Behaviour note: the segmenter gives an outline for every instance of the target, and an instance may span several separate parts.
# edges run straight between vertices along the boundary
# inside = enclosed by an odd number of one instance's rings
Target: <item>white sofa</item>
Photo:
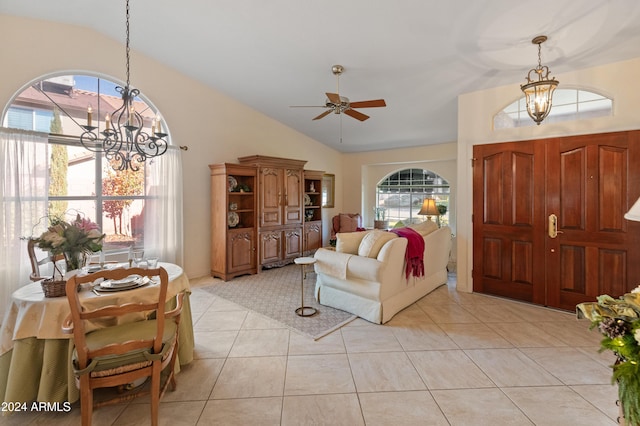
[[[405,253],[408,243],[407,239],[390,232],[375,230],[371,231],[337,234],[336,250],[322,248],[316,251],[315,271],[317,275],[315,296],[319,303],[352,313],[368,321],[379,324],[386,323],[397,313],[421,298],[441,285],[447,283],[447,267],[451,246],[451,231],[449,227],[438,228],[433,222],[410,226],[422,235],[425,245],[423,258],[424,264],[424,276],[406,278],[405,269]]]

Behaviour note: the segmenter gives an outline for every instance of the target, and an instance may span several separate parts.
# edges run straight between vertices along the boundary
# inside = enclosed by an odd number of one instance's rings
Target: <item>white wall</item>
[[[210,232],[209,216],[210,206],[208,164],[223,162],[236,162],[239,156],[258,154],[308,160],[307,168],[335,174],[338,182],[341,178],[341,154],[196,81],[189,78],[162,64],[131,50],[131,83],[142,92],[160,111],[169,128],[172,144],[189,146],[188,151],[182,153],[184,173],[185,260],[183,267],[190,278],[209,274]],[[114,41],[86,28],[4,15],[0,15],[0,40],[3,40],[0,73],[0,110],[26,84],[44,75],[66,71],[82,71],[101,74],[115,80],[125,81],[124,47],[121,41]],[[336,210],[341,210],[341,198],[336,200]],[[328,230],[328,216],[325,225]]]
[[[465,291],[472,291],[471,269],[472,265],[472,177],[471,162],[473,145],[584,134],[640,129],[640,111],[637,100],[640,93],[640,59],[626,61],[582,70],[569,73],[554,75],[560,83],[561,88],[580,88],[600,93],[613,99],[613,116],[585,120],[551,124],[543,122],[540,126],[492,131],[493,115],[522,96],[519,84],[515,84],[461,95],[458,104],[458,133],[457,156],[458,161],[457,226],[457,253],[458,289]]]

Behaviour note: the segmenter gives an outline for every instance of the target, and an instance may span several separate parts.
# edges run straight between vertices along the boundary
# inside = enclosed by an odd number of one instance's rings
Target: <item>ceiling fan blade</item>
[[[380,107],[385,107],[386,105],[384,99],[378,99],[376,100],[372,100],[353,102],[350,103],[350,106],[354,108],[359,108]]]
[[[335,104],[340,105],[341,103],[340,97],[339,94],[331,93],[326,93],[326,95],[330,102]]]
[[[367,120],[370,117],[368,116],[352,109],[345,109],[344,114],[348,115],[358,120],[363,121]]]
[[[322,113],[314,118],[313,119],[313,120],[317,120],[322,118],[331,113],[332,111],[333,110],[329,109],[328,110]]]

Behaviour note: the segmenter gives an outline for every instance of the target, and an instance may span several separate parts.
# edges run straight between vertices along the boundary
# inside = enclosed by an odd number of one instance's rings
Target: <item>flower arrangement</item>
[[[88,219],[82,218],[78,214],[74,220],[70,222],[66,222],[60,218],[52,218],[48,229],[37,238],[35,238],[35,245],[41,249],[48,252],[53,256],[60,255],[64,255],[68,270],[78,269],[82,267],[81,260],[88,253],[100,251],[102,248],[102,241],[105,236],[98,228],[97,224]],[[54,272],[60,272],[54,264]]]
[[[590,329],[597,328],[604,336],[601,345],[600,351],[611,350],[617,357],[616,363],[612,366],[613,372],[612,381],[618,383],[619,395],[626,424],[633,425],[640,425],[640,286],[617,299],[604,295],[598,297],[596,302],[582,303],[577,306],[577,318],[588,318],[591,322]]]

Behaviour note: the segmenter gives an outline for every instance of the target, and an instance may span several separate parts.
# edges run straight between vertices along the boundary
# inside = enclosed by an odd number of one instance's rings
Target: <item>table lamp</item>
[[[419,215],[425,215],[427,216],[427,220],[431,221],[431,216],[435,215],[439,215],[439,211],[437,207],[434,199],[430,198],[425,198],[422,206],[418,214]]]

